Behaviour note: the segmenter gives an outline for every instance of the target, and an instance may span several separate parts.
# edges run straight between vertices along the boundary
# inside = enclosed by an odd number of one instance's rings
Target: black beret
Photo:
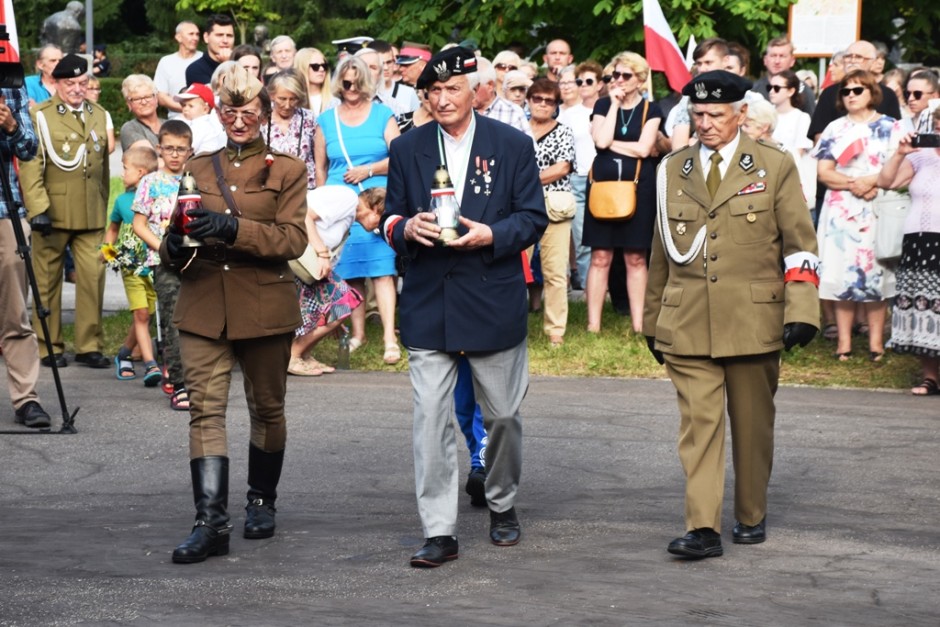
[[[723,70],[714,70],[700,74],[692,79],[682,90],[682,94],[689,97],[692,104],[701,103],[731,103],[743,100],[747,91],[753,86],[751,81],[736,74]]]
[[[88,63],[84,57],[74,54],[68,54],[60,60],[53,70],[51,76],[56,79],[64,79],[77,77],[86,74],[88,70]]]
[[[440,52],[431,58],[416,82],[416,88],[425,89],[433,83],[438,81],[445,82],[453,76],[469,74],[477,71],[477,60],[474,51],[458,46]]]

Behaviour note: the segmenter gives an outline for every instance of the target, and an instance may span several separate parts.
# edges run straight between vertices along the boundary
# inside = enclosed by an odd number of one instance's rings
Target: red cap
[[[173,96],[173,99],[178,102],[195,98],[202,98],[209,106],[210,110],[214,108],[215,104],[215,97],[212,91],[207,85],[199,83],[193,83],[184,91]]]

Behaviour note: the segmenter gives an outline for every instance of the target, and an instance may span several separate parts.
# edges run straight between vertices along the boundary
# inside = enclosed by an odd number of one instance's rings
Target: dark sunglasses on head
[[[846,88],[842,88],[839,93],[842,97],[846,97],[852,94],[856,96],[860,96],[864,92],[866,88],[859,86],[860,87]]]
[[[610,74],[614,80],[618,80],[622,78],[626,81],[632,79],[635,75],[629,72],[614,71]]]
[[[610,75],[604,75],[601,80],[606,84],[608,84],[611,82],[612,78],[612,76]]]
[[[767,88],[768,92],[778,92],[785,89],[788,89],[788,86],[784,85],[768,85]]]
[[[352,81],[346,80],[342,80],[342,88],[345,90],[350,90],[354,88],[356,84]]]
[[[596,80],[592,78],[582,79],[579,78],[575,80],[576,85],[579,87],[585,84],[588,86],[593,86]]]
[[[920,100],[925,94],[929,94],[934,92],[926,92],[919,90],[910,91],[904,90],[904,96],[905,100],[909,100],[912,96],[916,100]]]
[[[554,106],[558,103],[554,98],[535,95],[529,97],[530,101],[535,104],[545,104],[549,106]]]
[[[309,66],[312,70],[317,71],[324,70],[324,71],[328,69],[328,65],[325,63],[310,63]]]
[[[500,71],[514,71],[518,69],[518,67],[514,65],[510,65],[501,63],[498,63],[493,66]]]

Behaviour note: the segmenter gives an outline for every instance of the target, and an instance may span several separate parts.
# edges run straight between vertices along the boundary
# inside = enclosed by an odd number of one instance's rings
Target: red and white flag
[[[666,20],[658,0],[643,0],[643,6],[646,59],[652,70],[664,72],[671,88],[676,91],[680,91],[690,81],[691,77],[675,38]]]
[[[832,153],[835,157],[838,164],[844,167],[854,159],[865,151],[870,132],[867,125],[862,125],[856,124],[848,131],[839,135],[832,145]]]
[[[0,23],[5,25],[10,38],[8,49],[2,56],[4,61],[9,62],[19,62],[20,60],[18,39],[16,25],[13,10],[13,0],[2,0],[2,4],[0,4]]]

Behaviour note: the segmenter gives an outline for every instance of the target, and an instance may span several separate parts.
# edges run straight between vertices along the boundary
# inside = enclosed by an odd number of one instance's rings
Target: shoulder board
[[[698,143],[695,144],[679,148],[669,153],[665,156],[672,157],[679,154],[691,149],[698,147]]]
[[[788,152],[784,147],[776,143],[770,143],[766,142],[763,138],[757,140],[758,144],[762,146],[776,150],[780,152],[784,153]]]

